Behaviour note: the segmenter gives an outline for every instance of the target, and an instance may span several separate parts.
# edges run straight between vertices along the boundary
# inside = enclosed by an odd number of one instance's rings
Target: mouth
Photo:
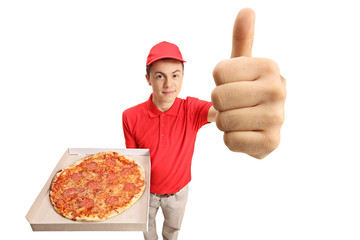
[[[175,91],[163,91],[162,93],[167,96],[171,95],[175,93]]]

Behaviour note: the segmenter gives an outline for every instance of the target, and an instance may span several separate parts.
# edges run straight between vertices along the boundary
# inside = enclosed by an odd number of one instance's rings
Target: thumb
[[[252,47],[254,39],[255,14],[253,10],[249,8],[245,8],[240,11],[237,16],[234,25],[233,30],[232,49],[231,58],[240,57],[240,56],[251,57],[252,55]]]

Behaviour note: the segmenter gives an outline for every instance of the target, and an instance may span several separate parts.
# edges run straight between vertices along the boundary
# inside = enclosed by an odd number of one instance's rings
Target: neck
[[[170,109],[173,104],[174,104],[175,100],[171,102],[160,102],[156,100],[156,97],[155,99],[153,95],[152,100],[153,104],[162,112],[165,112]]]

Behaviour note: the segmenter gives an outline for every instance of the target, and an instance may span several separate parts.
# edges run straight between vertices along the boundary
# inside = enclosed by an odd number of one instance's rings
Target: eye
[[[160,74],[159,74],[155,76],[157,79],[162,79],[164,77]]]
[[[176,74],[175,74],[174,73],[173,78],[176,78],[180,76]]]

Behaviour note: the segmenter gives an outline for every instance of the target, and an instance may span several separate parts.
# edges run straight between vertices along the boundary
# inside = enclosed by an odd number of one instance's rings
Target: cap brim
[[[147,64],[147,66],[151,64],[156,61],[163,59],[169,58],[173,59],[178,60],[185,63],[186,61],[180,58],[172,56],[160,56],[162,57],[158,57],[150,60]]]

